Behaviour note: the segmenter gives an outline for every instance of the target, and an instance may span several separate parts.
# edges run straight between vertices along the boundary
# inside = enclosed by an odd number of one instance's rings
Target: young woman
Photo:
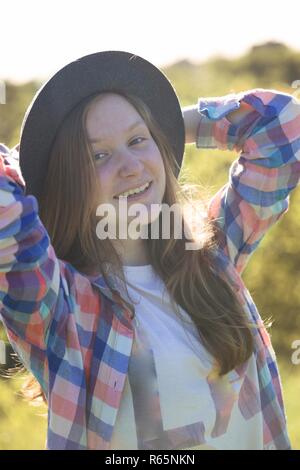
[[[27,112],[22,128],[20,150],[1,147],[0,174],[0,288],[1,314],[10,341],[26,367],[34,376],[48,405],[48,449],[290,449],[276,359],[266,329],[241,277],[245,265],[266,232],[288,208],[288,195],[298,182],[300,170],[300,104],[293,96],[273,90],[257,89],[216,98],[200,99],[197,104],[181,110],[174,90],[162,72],[140,57],[120,51],[106,51],[87,56],[64,67],[37,94]],[[185,195],[176,178],[183,154],[184,143],[196,143],[197,148],[233,149],[241,153],[230,169],[229,182],[213,197],[205,216],[199,208],[196,231],[184,211],[184,205],[194,201]],[[174,236],[179,223],[170,223],[170,237],[163,236],[164,212],[151,213],[151,206],[182,207],[182,238]],[[139,226],[147,236],[130,237],[131,208],[135,202],[141,204],[149,217],[139,217]],[[109,237],[99,236],[99,222],[106,219],[98,210],[104,204],[112,210],[105,224],[111,228]],[[111,235],[125,220],[125,237]],[[197,249],[187,249],[187,242],[201,241]],[[126,219],[119,202],[127,203]],[[159,227],[157,237],[151,236],[153,226]],[[17,165],[19,154],[21,171]]]

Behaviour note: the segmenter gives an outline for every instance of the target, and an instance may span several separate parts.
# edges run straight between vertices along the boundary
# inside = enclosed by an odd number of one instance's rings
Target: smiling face
[[[161,154],[145,122],[135,108],[122,96],[112,93],[106,93],[100,96],[89,105],[86,117],[86,127],[88,138],[91,144],[96,163],[97,173],[100,185],[99,204],[108,203],[113,205],[119,220],[119,196],[124,197],[122,201],[127,201],[128,207],[137,202],[146,206],[149,216],[151,204],[161,204],[164,195],[166,182],[165,168]],[[131,190],[141,189],[140,194],[130,195]]]

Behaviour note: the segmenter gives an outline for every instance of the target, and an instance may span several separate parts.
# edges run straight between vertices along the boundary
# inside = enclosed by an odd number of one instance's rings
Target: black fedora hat
[[[184,123],[180,105],[174,88],[163,72],[141,57],[124,51],[103,51],[85,56],[66,65],[50,78],[37,92],[25,114],[21,128],[20,147],[20,166],[26,185],[26,193],[38,196],[43,188],[43,184],[47,171],[50,150],[58,130],[65,117],[80,101],[89,96],[106,91],[122,91],[138,96],[150,109],[153,115],[172,146],[178,166],[175,171],[176,178],[180,169],[184,151],[185,137]]]

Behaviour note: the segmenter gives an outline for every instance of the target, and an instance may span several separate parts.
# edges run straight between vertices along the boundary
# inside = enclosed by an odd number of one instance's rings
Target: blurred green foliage
[[[19,391],[22,384],[22,379],[18,375],[12,378],[0,380],[0,450],[11,450],[15,449],[22,450],[35,449],[33,450],[45,449],[46,443],[46,430],[47,420],[45,407],[34,407],[26,402],[21,396]]]
[[[292,350],[291,345],[294,340],[300,339],[300,278],[299,274],[300,258],[299,234],[300,228],[300,190],[296,189],[291,197],[290,210],[266,236],[250,261],[244,275],[245,282],[263,318],[268,320],[272,319],[273,325],[270,331],[274,348],[279,359],[290,434],[294,448],[300,449],[300,365],[296,366],[291,363]],[[229,60],[217,56],[202,64],[196,65],[184,60],[163,70],[175,87],[182,106],[196,103],[198,97],[219,96],[258,87],[275,89],[300,96],[292,86],[293,81],[300,80],[300,53],[292,50],[282,44],[274,43],[267,43],[253,48],[239,59]],[[46,421],[37,415],[37,411],[22,402],[16,394],[19,382],[10,380],[0,380],[0,449],[25,448],[44,448]],[[214,150],[197,150],[194,145],[188,145],[186,149],[181,177],[202,185],[211,195],[227,181],[229,167],[236,156],[234,152]],[[0,141],[12,146],[18,143],[21,123],[26,109],[40,84],[36,81],[21,85],[6,84],[7,103],[0,106]]]

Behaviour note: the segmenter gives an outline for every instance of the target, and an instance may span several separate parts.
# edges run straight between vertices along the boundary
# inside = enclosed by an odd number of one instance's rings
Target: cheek
[[[153,143],[153,147],[149,153],[149,162],[152,167],[152,170],[162,178],[164,177],[165,171],[163,159],[158,148],[155,143]]]
[[[109,173],[110,172],[103,167],[97,167],[96,170],[96,176],[98,180],[99,184],[99,196],[100,202],[102,202],[106,200],[111,191]]]
[[[158,179],[162,188],[164,188],[166,183],[166,179],[165,168],[163,160],[159,152],[158,153],[156,159],[156,172],[158,176]]]

